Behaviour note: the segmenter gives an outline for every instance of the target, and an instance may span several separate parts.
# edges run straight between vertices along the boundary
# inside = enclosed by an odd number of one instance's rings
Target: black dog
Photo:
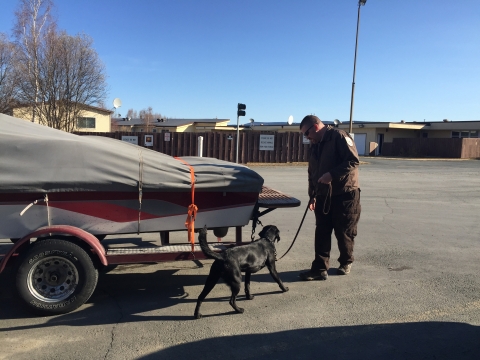
[[[242,278],[242,272],[245,272],[245,292],[247,300],[251,300],[255,297],[250,294],[250,278],[251,274],[256,272],[267,266],[273,279],[277,282],[283,292],[288,291],[280,279],[275,267],[276,255],[274,243],[280,240],[279,231],[276,226],[270,225],[264,227],[259,234],[260,239],[256,240],[249,244],[227,249],[219,253],[212,251],[208,246],[206,237],[207,231],[206,225],[200,232],[199,237],[199,242],[203,253],[208,257],[215,259],[212,265],[204,288],[198,298],[194,315],[196,319],[201,318],[200,307],[203,301],[216,284],[221,277],[227,284],[231,288],[232,294],[229,302],[236,312],[243,313],[245,309],[239,308],[236,304],[236,297],[240,291]]]

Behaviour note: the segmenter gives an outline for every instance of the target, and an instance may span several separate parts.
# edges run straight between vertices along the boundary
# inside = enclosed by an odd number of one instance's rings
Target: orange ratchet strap
[[[194,223],[198,209],[198,208],[194,203],[194,187],[195,181],[194,168],[184,160],[178,157],[174,158],[182,162],[189,167],[190,171],[191,181],[191,196],[192,198],[191,203],[188,208],[187,218],[185,222],[186,227],[188,232],[188,240],[191,244],[192,254],[194,251],[194,245],[195,241],[194,230]]]

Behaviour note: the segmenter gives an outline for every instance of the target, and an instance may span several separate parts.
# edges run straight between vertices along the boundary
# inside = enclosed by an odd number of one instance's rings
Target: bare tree
[[[7,36],[0,32],[0,113],[7,113],[11,111],[16,99],[17,81],[17,77],[15,76],[14,65],[15,48],[13,44],[9,42]]]
[[[33,109],[32,120],[48,126],[70,132],[77,130],[78,122],[85,110],[85,105],[95,106],[104,101],[106,96],[106,75],[105,68],[98,55],[92,46],[93,42],[91,38],[83,34],[72,36],[63,31],[58,33],[55,21],[50,17],[50,12],[53,5],[52,0],[20,0],[20,9],[16,12],[17,22],[14,30],[18,52],[15,63],[20,76],[19,89],[19,99],[26,109]]]
[[[152,107],[147,107],[149,108],[140,110],[139,115],[139,116],[143,123],[145,127],[145,131],[148,132],[150,131],[151,124],[153,119],[153,111]]]
[[[16,23],[14,27],[14,33],[18,50],[17,52],[16,65],[20,74],[22,74],[22,85],[20,88],[20,101],[25,103],[32,104],[32,122],[35,121],[39,99],[39,93],[40,81],[39,77],[40,57],[41,46],[46,34],[55,30],[56,24],[50,15],[53,4],[52,0],[20,0],[20,4],[18,9],[15,14],[16,18]]]
[[[42,106],[38,107],[39,122],[48,126],[70,132],[77,130],[77,121],[85,110],[85,105],[95,106],[104,101],[106,94],[106,78],[104,66],[92,46],[92,39],[85,35],[70,36],[64,32],[58,33],[50,32],[45,42],[46,46],[42,53],[39,69],[40,80],[39,95],[42,100]]]
[[[137,111],[133,109],[129,109],[127,113],[127,117],[133,119],[133,118],[137,118],[138,116]]]

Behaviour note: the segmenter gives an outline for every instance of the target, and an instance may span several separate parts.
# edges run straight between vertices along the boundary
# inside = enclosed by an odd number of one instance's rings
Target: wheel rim
[[[75,290],[78,284],[79,278],[77,268],[67,259],[60,257],[49,257],[40,261],[30,269],[27,279],[28,288],[31,294],[39,300],[46,302],[56,302],[64,300],[70,296]]]

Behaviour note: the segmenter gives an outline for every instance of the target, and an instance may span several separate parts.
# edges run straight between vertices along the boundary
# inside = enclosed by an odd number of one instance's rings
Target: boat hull
[[[69,193],[54,193],[48,194],[48,205],[44,198],[44,194],[0,194],[0,238],[20,238],[41,227],[55,225],[69,225],[77,227],[94,234],[118,234],[148,232],[185,230],[185,223],[188,207],[191,203],[191,192],[151,192],[143,194],[141,201],[136,193],[102,192],[73,192]],[[242,226],[248,224],[259,194],[250,192],[196,192],[194,196],[194,202],[198,209],[194,227],[199,228],[205,225],[209,228]],[[41,201],[25,210],[35,199]]]

